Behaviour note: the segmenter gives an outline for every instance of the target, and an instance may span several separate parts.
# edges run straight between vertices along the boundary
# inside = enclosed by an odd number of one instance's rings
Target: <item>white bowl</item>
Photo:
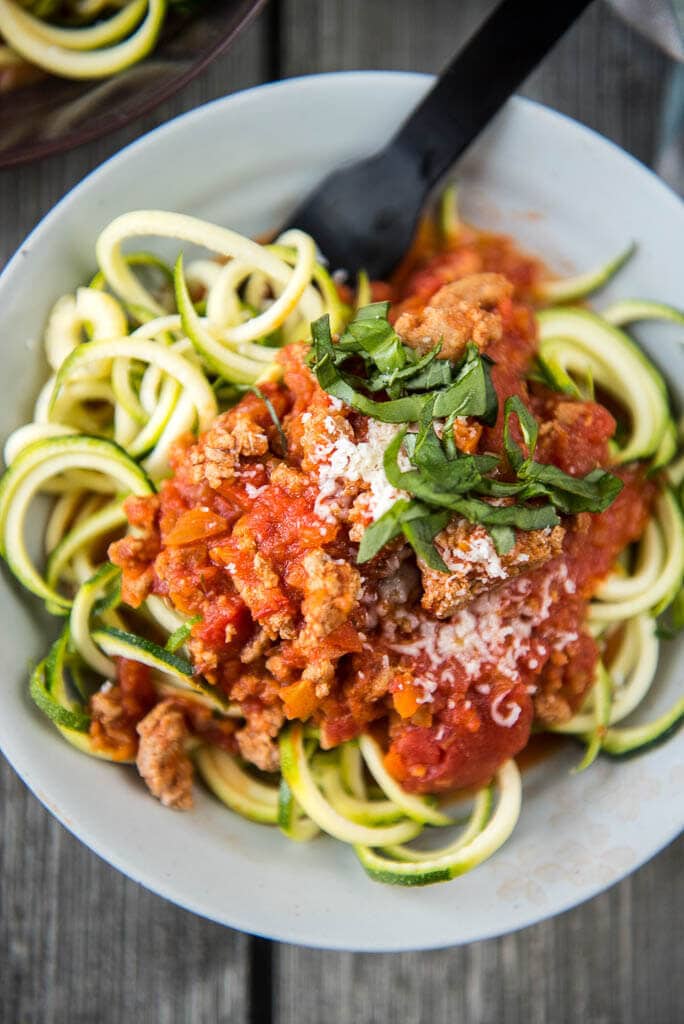
[[[198,788],[196,810],[183,814],[166,810],[148,795],[134,770],[91,761],[68,746],[28,701],[27,665],[44,653],[55,628],[3,573],[0,586],[4,689],[0,742],[4,753],[34,793],[64,825],[110,863],[159,894],[215,921],[274,938],[315,946],[355,950],[402,950],[441,947],[502,934],[563,910],[601,891],[643,863],[680,832],[684,818],[684,752],[677,739],[632,762],[599,762],[581,777],[568,774],[577,754],[563,754],[526,773],[522,816],[514,835],[499,853],[470,876],[427,889],[395,889],[368,881],[349,848],[325,838],[304,846],[289,842],[276,830],[239,819]],[[255,234],[273,227],[327,170],[382,145],[429,86],[429,77],[393,73],[353,73],[310,77],[248,91],[198,109],[145,136],[88,177],[49,214],[21,248],[0,279],[4,365],[0,385],[0,435],[24,420],[45,369],[36,347],[50,304],[93,271],[95,238],[110,218],[131,208],[152,207],[188,212]],[[457,169],[465,215],[482,226],[510,232],[560,270],[595,266],[636,238],[640,251],[604,296],[642,296],[681,304],[684,257],[684,206],[654,176],[620,150],[578,124],[531,102],[514,99]],[[641,334],[675,386],[684,379],[684,360],[669,328],[656,325]],[[663,646],[663,665],[649,712],[668,706],[681,691],[682,673],[675,664],[679,643]]]

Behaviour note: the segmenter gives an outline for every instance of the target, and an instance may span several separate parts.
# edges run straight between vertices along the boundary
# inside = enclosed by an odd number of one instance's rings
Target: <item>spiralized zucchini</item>
[[[32,422],[17,429],[5,442],[6,471],[0,483],[0,550],[17,578],[64,622],[59,638],[31,675],[30,692],[35,702],[76,749],[112,761],[126,758],[92,739],[87,696],[116,680],[116,658],[147,665],[158,697],[177,697],[220,722],[242,718],[241,708],[194,673],[190,657],[193,623],[156,594],[134,613],[121,607],[120,572],[105,559],[108,542],[121,536],[128,522],[122,503],[128,495],[151,495],[168,474],[170,445],[184,432],[204,430],[247,389],[279,377],[278,346],[306,336],[309,323],[327,313],[333,333],[343,329],[351,314],[309,236],[294,230],[263,246],[228,229],[172,212],[145,210],[122,214],[104,229],[95,246],[99,269],[88,285],[56,300],[43,339],[51,375],[37,399]],[[588,625],[602,650],[596,680],[581,710],[554,730],[582,741],[587,747],[579,768],[585,770],[601,753],[625,757],[664,740],[684,719],[681,703],[647,725],[625,724],[657,681],[658,643],[656,616],[680,597],[684,570],[684,532],[678,491],[684,478],[684,459],[675,460],[681,436],[673,419],[663,378],[621,328],[634,320],[654,317],[681,324],[681,313],[656,303],[630,300],[610,307],[602,317],[585,309],[559,306],[539,312],[540,353],[552,386],[577,396],[589,378],[623,405],[627,422],[614,461],[646,460],[655,480],[664,479],[650,522],[636,547],[599,587],[591,604]],[[521,810],[521,779],[514,761],[502,765],[492,783],[472,796],[469,814],[461,821],[433,798],[408,794],[387,770],[381,745],[369,734],[324,751],[312,726],[293,721],[279,734],[281,772],[268,779],[219,746],[195,739],[190,751],[200,776],[217,799],[248,820],[279,828],[287,838],[304,843],[323,833],[351,846],[371,879],[413,887],[453,878],[489,858],[510,836]],[[58,59],[87,57],[85,40],[116,50],[138,41],[166,0],[135,0],[99,27],[65,30],[40,23],[33,36]],[[577,299],[605,282],[629,256],[627,252],[594,273],[545,286],[544,301],[557,304]],[[28,511],[41,494],[53,499],[44,534],[45,567],[40,568],[26,541]],[[440,208],[438,231],[447,243],[455,243],[460,230],[455,191],[447,192]],[[140,237],[173,241],[173,267],[154,252],[128,250]],[[13,8],[11,24],[27,32],[37,18],[0,0],[0,31],[9,5]],[[356,304],[371,301],[370,281],[360,274]],[[91,12],[100,12],[100,0],[79,0]],[[448,837],[439,845],[429,841],[437,828]]]
[[[62,77],[74,79],[101,79],[120,72],[146,57],[155,46],[170,4],[171,0],[130,0],[104,20],[91,25],[72,27],[63,27],[49,22],[23,8],[13,0],[0,0],[0,32],[15,54],[37,67]],[[104,4],[92,9],[87,16],[97,18]]]

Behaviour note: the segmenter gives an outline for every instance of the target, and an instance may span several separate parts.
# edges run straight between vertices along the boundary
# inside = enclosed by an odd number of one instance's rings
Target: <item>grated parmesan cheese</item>
[[[412,680],[412,685],[419,688],[422,691],[420,695],[416,697],[416,702],[420,705],[433,702],[433,697],[438,685],[435,679],[428,677],[420,677]]]
[[[510,691],[507,691],[494,697],[491,703],[490,710],[492,719],[498,726],[508,728],[512,727],[519,718],[521,713],[521,707],[516,703],[510,703],[506,711],[502,713],[501,706],[508,696]]]
[[[477,566],[489,579],[506,579],[508,575],[495,548],[489,533],[482,528],[476,527],[468,537],[467,545],[463,548],[459,547],[442,552],[445,561],[449,569],[458,570],[459,564],[468,563]]]
[[[519,577],[504,588],[480,596],[467,608],[462,609],[449,621],[422,618],[412,642],[397,642],[394,626],[388,623],[385,628],[392,651],[414,659],[422,655],[428,659],[431,672],[438,677],[445,661],[458,660],[469,679],[474,679],[481,675],[485,666],[495,665],[499,673],[513,680],[519,678],[519,663],[532,654],[543,656],[546,652],[542,644],[536,643],[532,637],[535,630],[549,615],[552,605],[552,587],[558,580],[558,573],[548,575],[542,585],[532,596],[530,581]]]
[[[316,450],[319,492],[315,504],[315,512],[318,517],[333,523],[335,518],[329,504],[345,482],[366,484],[367,489],[359,498],[373,520],[377,519],[393,505],[398,498],[405,496],[405,492],[396,489],[390,485],[385,474],[383,463],[385,449],[397,432],[396,425],[370,420],[368,426],[368,436],[366,441],[358,442],[340,433],[329,445],[319,445]],[[332,417],[327,417],[323,424],[331,435],[336,431],[336,424]]]

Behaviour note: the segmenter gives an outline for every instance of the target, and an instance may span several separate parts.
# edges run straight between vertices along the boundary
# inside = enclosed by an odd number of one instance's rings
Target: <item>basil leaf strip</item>
[[[362,563],[374,557],[388,543],[403,534],[423,564],[443,572],[449,572],[433,541],[454,514],[487,528],[499,555],[505,555],[515,547],[515,530],[540,530],[559,524],[559,513],[602,512],[615,500],[623,485],[619,478],[599,468],[583,477],[574,477],[555,466],[534,461],[540,428],[536,419],[518,395],[507,397],[504,408],[504,449],[515,479],[507,482],[488,475],[502,465],[498,455],[466,455],[458,451],[451,427],[458,416],[473,416],[488,426],[496,423],[499,405],[490,372],[491,360],[469,342],[459,362],[438,359],[440,344],[421,357],[404,343],[388,321],[389,303],[379,302],[361,308],[334,345],[327,314],[311,324],[313,346],[309,362],[322,389],[363,414],[381,421],[403,425],[384,451],[383,466],[389,485],[411,496],[401,498],[363,533],[357,560]],[[537,373],[547,384],[555,372],[557,387],[570,391],[571,380],[558,378],[555,367],[538,362]],[[412,468],[403,470],[398,461],[403,446]],[[513,504],[492,504],[482,498],[509,498]],[[368,397],[368,393],[384,392],[389,398],[380,402]],[[514,417],[521,437],[523,445],[514,437]],[[411,423],[419,423],[418,431],[407,429]],[[444,421],[438,433],[434,420]],[[349,360],[350,373],[343,368]]]
[[[464,360],[454,369],[448,361],[436,361],[436,353],[417,361],[414,350],[404,345],[386,320],[381,319],[378,313],[387,310],[387,303],[378,303],[360,310],[337,344],[333,345],[328,315],[323,316],[312,324],[313,354],[313,370],[321,387],[328,393],[368,416],[385,422],[407,423],[419,420],[427,404],[432,403],[432,418],[455,416],[477,416],[490,425],[496,421],[498,402],[489,374],[490,361],[481,356],[475,345],[468,345]],[[350,354],[368,356],[373,362],[367,379],[346,374],[340,367]],[[363,394],[362,389],[372,391],[384,389],[390,392],[397,389],[414,392],[379,403]],[[415,394],[415,388],[433,387],[431,391]],[[408,369],[415,371],[416,379],[412,387]]]
[[[480,355],[475,345],[468,344],[466,360],[461,367],[453,384],[437,394],[433,407],[433,418],[444,418],[454,416],[475,416],[491,427],[496,421],[498,410],[498,400],[489,375],[490,360]]]
[[[277,431],[282,451],[283,456],[287,454],[288,449],[287,438],[284,432],[282,424],[269,397],[256,385],[248,385],[243,386],[245,391],[250,392],[257,396],[265,404],[271,420]]]
[[[526,486],[517,494],[518,498],[546,495],[559,510],[567,514],[575,514],[581,512],[602,512],[612,503],[623,488],[623,481],[599,467],[583,477],[571,476],[556,466],[533,461],[538,435],[537,420],[517,396],[511,396],[505,402],[504,444],[509,461],[518,478]],[[529,456],[525,458],[520,447],[512,436],[510,422],[513,415],[517,416],[524,440],[529,450]]]
[[[446,525],[450,517],[448,512],[441,512],[405,520],[402,524],[402,530],[406,538],[418,557],[430,568],[448,574],[449,570],[434,544],[434,538]]]
[[[456,512],[473,523],[478,523],[487,527],[494,526],[503,526],[514,527],[524,531],[543,529],[557,525],[560,521],[552,504],[533,506],[517,505],[503,506],[494,506],[474,498],[462,498],[456,500],[451,507]]]
[[[554,505],[563,512],[570,514],[581,512],[602,512],[612,503],[623,488],[623,482],[617,477],[601,469],[596,469],[582,478],[573,477],[552,465],[532,463],[523,469],[526,477],[544,486]]]
[[[516,416],[522,433],[523,439],[529,450],[529,460],[533,459],[538,436],[538,426],[537,421],[519,397],[514,395],[507,398],[504,407],[504,446],[511,466],[517,473],[525,460],[522,450],[512,436],[511,425],[512,415]]]
[[[423,558],[426,563],[442,571],[448,571],[433,544],[434,537],[444,528],[449,518],[448,512],[434,512],[421,503],[407,499],[400,499],[377,520],[366,529],[361,541],[357,557],[357,563],[366,562],[377,554],[383,547],[402,533],[414,549],[418,556]]]
[[[514,531],[511,527],[503,526],[493,526],[488,530],[496,551],[499,556],[507,555],[514,547],[516,540]]]
[[[357,563],[364,563],[372,558],[387,544],[401,534],[402,530],[401,517],[412,506],[409,499],[399,499],[382,515],[377,520],[367,527],[360,542],[357,558]]]
[[[363,351],[371,357],[377,369],[384,373],[400,370],[407,361],[405,347],[387,320],[389,302],[372,304],[361,308],[340,339],[340,344],[344,347],[349,338],[354,340],[354,351]]]

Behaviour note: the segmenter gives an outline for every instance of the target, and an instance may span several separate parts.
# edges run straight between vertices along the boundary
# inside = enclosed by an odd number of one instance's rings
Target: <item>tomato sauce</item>
[[[341,478],[333,516],[327,511],[316,466],[325,455],[328,437],[365,439],[365,419],[324,394],[304,362],[305,348],[296,344],[280,352],[284,381],[262,386],[285,428],[286,452],[265,402],[250,393],[200,438],[180,438],[172,454],[172,475],[155,499],[128,499],[127,512],[141,536],[114,544],[110,557],[123,568],[125,599],[135,605],[150,592],[168,599],[183,616],[196,616],[189,647],[196,669],[252,714],[276,707],[283,718],[314,718],[325,746],[332,747],[372,727],[385,742],[388,769],[411,792],[442,792],[487,782],[500,764],[526,747],[534,721],[562,720],[578,709],[592,681],[599,651],[585,627],[587,601],[625,546],[640,538],[657,490],[638,465],[619,468],[624,490],[603,514],[566,516],[561,548],[543,564],[477,596],[445,621],[421,607],[420,575],[412,552],[396,540],[365,566],[356,566],[359,535],[352,512],[365,484]],[[446,252],[433,236],[424,236],[390,283],[374,285],[374,298],[390,297],[393,315],[421,310],[440,286],[484,271],[504,274],[514,285],[513,295],[497,305],[503,332],[487,348],[500,407],[496,425],[471,433],[477,451],[503,454],[503,407],[506,397],[517,394],[541,423],[535,458],[577,476],[611,464],[609,443],[617,427],[612,413],[598,402],[569,399],[527,379],[537,348],[532,299],[544,269],[538,261],[520,252],[509,239],[464,228]]]

